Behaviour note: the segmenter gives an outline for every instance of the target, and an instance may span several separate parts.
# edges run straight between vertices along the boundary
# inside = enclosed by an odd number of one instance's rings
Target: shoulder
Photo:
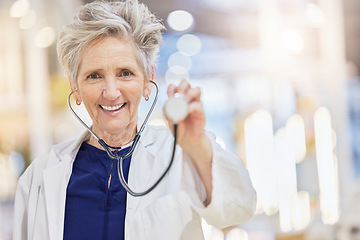
[[[155,155],[158,154],[159,151],[163,151],[165,149],[171,149],[171,144],[173,144],[174,138],[171,132],[167,126],[160,126],[146,125],[144,131],[141,135],[140,140],[140,144],[150,152]]]
[[[143,133],[144,139],[146,140],[159,141],[163,141],[168,139],[173,138],[173,136],[170,130],[167,126],[161,126],[147,125]]]
[[[146,125],[146,126],[143,133],[141,139],[140,137],[140,142],[142,142],[142,144],[146,146],[155,144],[156,145],[168,144],[172,143],[174,139],[173,135],[170,130],[168,126],[162,126]],[[216,142],[216,136],[213,132],[206,130],[206,134],[215,145]]]
[[[39,184],[42,180],[44,170],[53,166],[57,164],[63,160],[71,160],[73,155],[75,156],[78,148],[77,147],[79,140],[71,140],[57,144],[53,145],[32,161],[25,171],[19,179],[19,185],[26,185],[30,188],[34,184]]]
[[[71,151],[75,149],[70,147],[77,141],[75,140],[69,140],[52,146],[45,152],[33,161],[30,166],[33,165],[36,169],[36,167],[47,168],[61,161],[63,155],[71,153]]]

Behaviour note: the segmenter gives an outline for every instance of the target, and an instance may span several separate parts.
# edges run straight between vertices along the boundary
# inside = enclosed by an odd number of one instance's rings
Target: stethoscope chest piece
[[[182,120],[185,119],[188,114],[189,108],[188,100],[187,99],[184,95],[177,93],[176,93],[167,100],[164,107],[164,111],[167,117],[173,121],[175,123],[177,123]]]

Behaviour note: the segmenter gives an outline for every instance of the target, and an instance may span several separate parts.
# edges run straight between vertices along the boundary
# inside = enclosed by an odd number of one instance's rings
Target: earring
[[[147,102],[149,100],[149,96],[146,96],[145,99]]]
[[[76,99],[76,104],[79,105],[81,105],[81,101],[77,100]]]

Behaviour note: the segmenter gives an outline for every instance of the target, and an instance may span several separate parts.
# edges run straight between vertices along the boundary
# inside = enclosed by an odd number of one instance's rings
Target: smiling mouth
[[[103,110],[112,112],[115,111],[116,111],[122,108],[126,105],[126,103],[122,103],[124,104],[113,106],[109,106],[99,105]]]

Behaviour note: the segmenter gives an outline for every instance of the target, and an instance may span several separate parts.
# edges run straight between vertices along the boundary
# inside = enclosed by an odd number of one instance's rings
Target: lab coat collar
[[[54,152],[55,156],[56,156],[62,161],[66,160],[65,161],[69,160],[73,161],[75,158],[80,147],[83,142],[89,140],[91,136],[91,135],[86,129],[74,142],[74,140],[69,144],[63,144],[55,145],[52,149]],[[144,140],[144,138],[140,138],[140,141],[146,146],[151,145],[151,142],[153,142],[153,139]],[[139,130],[143,122],[140,118],[137,123],[137,130]],[[143,132],[144,133],[147,129],[146,125]]]

